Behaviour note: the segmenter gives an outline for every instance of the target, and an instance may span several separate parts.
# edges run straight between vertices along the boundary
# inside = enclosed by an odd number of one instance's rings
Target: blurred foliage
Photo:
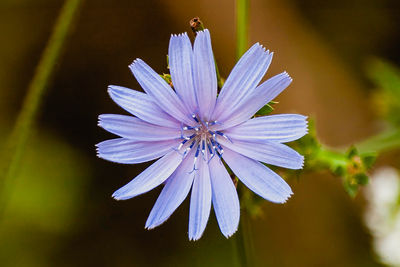
[[[18,173],[14,180],[5,185],[8,193],[9,191],[7,206],[4,211],[3,218],[0,222],[0,235],[2,239],[0,246],[0,261],[2,266],[50,266],[49,256],[57,250],[58,239],[76,229],[76,224],[81,222],[76,219],[80,214],[84,197],[84,191],[90,171],[86,159],[68,144],[46,133],[42,132],[33,136],[29,140],[30,145],[26,148],[22,159],[24,163],[20,165]],[[22,253],[25,257],[19,257]]]
[[[373,106],[380,117],[390,123],[392,127],[400,128],[400,71],[397,67],[390,63],[380,59],[375,58],[370,60],[367,66],[366,70],[369,77],[374,83],[377,88],[372,95],[372,100]]]

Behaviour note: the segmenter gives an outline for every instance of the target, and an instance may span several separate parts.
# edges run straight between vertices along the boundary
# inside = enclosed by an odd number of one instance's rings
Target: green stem
[[[39,63],[36,68],[34,76],[29,85],[26,97],[25,98],[22,107],[8,141],[6,149],[3,154],[2,167],[2,178],[0,181],[0,210],[4,209],[5,203],[7,198],[5,193],[11,193],[5,189],[10,180],[16,177],[22,154],[24,150],[36,116],[41,105],[43,97],[51,77],[55,70],[55,66],[59,59],[68,34],[71,30],[74,20],[77,16],[77,12],[82,1],[80,0],[67,0],[62,7],[60,14],[56,22],[51,36],[46,46]],[[2,212],[0,212],[1,217]]]
[[[237,240],[238,244],[238,253],[240,262],[240,266],[254,266],[254,259],[253,250],[254,252],[253,244],[250,218],[248,213],[245,210],[241,212],[241,221],[239,225]]]
[[[378,153],[396,149],[400,149],[400,129],[396,128],[394,129],[389,129],[382,132],[374,136],[370,137],[363,141],[355,145],[360,152],[376,152]]]
[[[335,168],[339,166],[346,166],[347,162],[348,162],[346,156],[344,152],[336,151],[325,147],[321,147],[317,155],[317,157],[319,164],[324,165]]]
[[[236,58],[239,59],[244,53],[247,49],[248,41],[248,9],[249,3],[248,5],[248,0],[238,0],[236,1],[237,23],[237,33],[236,31],[237,37]]]
[[[248,215],[246,211],[242,211],[241,217],[241,221],[239,227],[236,239],[238,252],[239,261],[242,266],[253,266],[253,250],[252,235],[250,226],[250,221]],[[236,31],[237,35],[236,46],[236,58],[238,61],[243,54],[244,54],[247,49],[248,40],[248,0],[236,0]],[[244,191],[243,190],[239,190],[239,196],[242,200],[242,196],[240,193]]]

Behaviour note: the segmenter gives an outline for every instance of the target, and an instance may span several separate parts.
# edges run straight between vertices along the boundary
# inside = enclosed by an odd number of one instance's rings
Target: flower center
[[[215,131],[211,129],[213,125],[220,124],[216,121],[203,121],[200,117],[195,114],[192,114],[192,117],[195,123],[194,126],[181,125],[181,139],[183,140],[179,145],[176,150],[184,157],[193,149],[195,150],[193,168],[192,172],[197,170],[196,165],[197,160],[201,153],[202,160],[209,162],[216,154],[221,158],[224,152],[222,146],[218,143],[218,138],[222,137],[232,142],[230,138],[221,131]]]

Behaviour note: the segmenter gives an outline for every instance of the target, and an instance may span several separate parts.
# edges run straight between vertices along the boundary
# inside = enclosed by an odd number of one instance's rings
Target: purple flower
[[[118,200],[125,200],[147,192],[165,182],[165,184],[146,222],[146,228],[151,229],[165,222],[187,196],[191,188],[189,227],[189,240],[196,240],[200,238],[207,224],[212,203],[222,233],[228,238],[237,230],[240,214],[239,200],[235,186],[223,163],[223,160],[238,178],[250,189],[267,200],[277,203],[284,203],[292,193],[291,188],[283,179],[260,162],[291,169],[300,169],[303,165],[303,157],[295,151],[282,143],[294,141],[307,133],[306,117],[295,114],[283,114],[252,118],[257,111],[273,99],[293,81],[286,72],[277,75],[258,85],[269,67],[273,55],[257,43],[246,52],[235,66],[217,97],[217,80],[209,30],[198,32],[193,48],[186,33],[171,36],[168,52],[171,76],[174,90],[152,69],[140,59],[136,59],[129,67],[145,93],[117,86],[109,86],[109,94],[115,102],[134,116],[104,114],[99,116],[99,126],[121,137],[102,142],[97,145],[98,157],[118,163],[135,164],[160,158],[130,182],[115,192],[112,196]]]

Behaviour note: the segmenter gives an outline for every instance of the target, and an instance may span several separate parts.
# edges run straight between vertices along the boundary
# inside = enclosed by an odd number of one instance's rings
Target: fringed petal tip
[[[203,235],[204,232],[199,232],[201,233],[196,233],[191,235],[189,232],[188,235],[189,241],[196,241],[200,239]]]
[[[208,34],[209,35],[210,34],[208,29],[204,29],[196,32],[196,37],[203,34]]]
[[[115,191],[112,195],[112,198],[118,201],[122,200],[126,200],[132,198],[131,196],[125,196],[125,192],[118,192],[121,190],[119,190]]]
[[[134,68],[136,64],[140,63],[144,63],[144,61],[142,59],[138,58],[134,59],[133,62],[128,66],[132,71],[132,68]]]
[[[305,157],[303,155],[299,155],[301,156],[301,162],[299,162],[300,167],[297,169],[303,169],[305,162]]]
[[[112,198],[118,201],[122,199],[119,199],[117,194],[116,193],[115,191],[111,196]]]
[[[129,89],[127,90],[131,90],[133,89],[122,87],[123,86],[113,85],[108,85],[107,87],[107,91],[110,97],[113,98],[116,94],[123,93],[123,91]]]
[[[223,234],[227,239],[234,235],[237,231],[238,229],[238,227],[235,227],[237,228],[232,231],[228,233],[223,233]]]
[[[274,53],[274,52],[271,51],[264,46],[262,45],[258,42],[253,45],[254,46],[258,48],[258,49],[262,49],[265,54],[272,57]]]
[[[102,121],[103,119],[105,114],[102,114],[98,116],[97,126],[101,127],[102,129],[103,127]]]
[[[188,234],[189,241],[197,241],[202,237],[204,232],[200,233],[202,234],[196,234],[191,236],[189,232]],[[239,227],[235,227],[237,228],[232,231],[228,233],[221,233],[225,236],[224,237],[228,239],[229,238],[235,234],[237,232],[238,228]]]
[[[177,38],[182,37],[186,37],[187,36],[187,32],[182,32],[184,33],[175,34],[171,34],[171,38],[176,38],[179,37]]]
[[[170,217],[166,218],[162,221],[158,221],[156,222],[147,220],[145,225],[145,229],[147,230],[151,230],[165,223],[169,218]]]
[[[286,196],[280,201],[274,201],[268,200],[271,202],[278,204],[285,204],[292,196],[294,194],[290,188],[290,192],[288,192]]]

